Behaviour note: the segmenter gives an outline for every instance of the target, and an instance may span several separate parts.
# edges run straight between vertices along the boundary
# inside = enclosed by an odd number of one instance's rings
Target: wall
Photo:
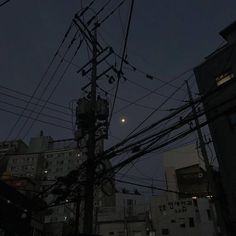
[[[207,211],[210,209],[208,199],[202,199],[192,200],[191,198],[187,199],[177,200],[170,200],[167,195],[160,196],[153,197],[151,205],[151,212],[154,229],[156,230],[156,236],[160,235],[181,236],[187,235],[196,236],[203,236],[207,235],[209,236],[214,235],[214,228],[213,219],[207,219]]]
[[[234,230],[236,234],[236,204],[235,200],[236,196],[236,190],[235,186],[236,178],[236,163],[235,159],[236,155],[236,129],[230,124],[229,113],[224,111],[233,106],[236,106],[236,101],[232,100],[223,106],[219,107],[213,111],[209,112],[210,108],[214,107],[232,97],[236,95],[236,46],[235,43],[231,45],[227,44],[220,50],[219,50],[207,58],[205,62],[198,66],[194,70],[200,92],[203,94],[207,94],[215,89],[218,91],[204,101],[204,107],[207,112],[207,119],[209,120],[214,116],[222,112],[225,114],[210,123],[209,126],[219,164],[219,168],[224,191],[228,203],[224,207],[228,210]],[[216,77],[228,70],[231,70],[235,77],[226,83],[222,84],[221,86],[217,86]]]

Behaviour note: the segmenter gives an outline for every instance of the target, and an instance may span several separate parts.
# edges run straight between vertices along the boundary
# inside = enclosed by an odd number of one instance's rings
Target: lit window
[[[216,80],[217,86],[220,86],[225,83],[234,78],[234,73],[233,75],[232,71],[228,71],[226,72],[225,72],[216,77]]]

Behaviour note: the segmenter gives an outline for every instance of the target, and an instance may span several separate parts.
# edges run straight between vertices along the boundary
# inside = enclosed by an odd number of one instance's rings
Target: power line
[[[131,67],[129,68],[131,68],[133,72],[139,72],[141,74],[146,75],[144,76],[148,79],[152,79],[151,80],[155,79],[163,83],[163,84],[168,85],[173,88],[177,88],[178,87],[172,84],[173,81],[169,81],[167,82],[152,74],[148,73],[145,71],[141,69],[137,68],[137,66],[136,66],[131,63],[126,59],[125,58],[124,63],[127,65]],[[181,77],[187,73],[191,71],[192,71],[193,68],[190,68],[179,75],[176,77]],[[122,59],[122,57],[115,52],[114,53],[118,58]]]
[[[69,65],[67,65],[61,76],[57,82],[55,86],[44,103],[43,107],[41,107],[40,111],[37,113],[36,120],[33,121],[30,126],[26,132],[24,136],[24,138],[27,136],[37,119],[40,115],[43,110],[47,104],[48,101],[50,100],[54,93],[57,88],[62,80],[69,67]],[[56,74],[56,73],[59,68],[59,67],[63,61],[64,60],[61,60],[59,65],[54,72],[44,90],[40,97],[42,97],[49,85],[52,80]],[[76,39],[76,38],[78,31],[76,31],[76,32],[69,46],[68,46],[66,51],[65,54],[65,56],[70,49]],[[79,45],[76,50],[74,54],[71,59],[72,62],[77,53],[80,48],[81,45],[83,40],[80,40]],[[19,136],[22,131],[27,123],[27,120],[23,125],[19,132],[18,132],[17,136]]]
[[[145,154],[149,153],[166,146],[186,136],[196,130],[196,127],[191,127],[193,128],[188,129],[183,132],[178,134],[170,139],[166,142],[152,148],[148,148],[154,145],[159,139],[159,138],[155,141],[154,139],[153,141],[150,145],[145,147],[146,148],[142,150],[136,154],[135,154],[121,163],[114,166],[111,170],[118,168],[122,168],[123,166]],[[205,112],[201,112],[198,116],[198,117],[203,115],[207,112],[209,112],[213,111],[219,107],[223,106],[228,103],[236,99],[236,97],[233,97],[212,108]],[[230,109],[228,109],[211,118],[207,121],[201,123],[200,127],[202,127],[213,121],[224,114],[224,113],[228,111]],[[186,124],[191,120],[195,119],[195,117],[191,117],[180,125],[179,123],[171,128],[167,128],[171,131],[173,129],[179,128]],[[117,151],[116,151],[112,153],[104,156],[104,154],[103,153],[103,158],[110,159],[117,155]],[[102,160],[101,156],[99,159]],[[157,134],[158,138],[159,134]],[[123,149],[120,150],[124,150],[124,147]],[[232,108],[233,107],[229,108],[232,109]]]
[[[136,168],[135,163],[139,160],[134,161],[136,162],[131,162],[132,166],[128,169],[125,174],[124,173],[122,177],[126,176],[126,175],[132,167],[133,166],[134,168],[135,166],[135,168],[138,172],[137,166]],[[166,120],[168,121],[164,124],[165,125],[161,127],[167,126],[166,125],[174,118],[175,118],[174,116],[172,119]],[[170,133],[171,134],[170,132],[167,136],[167,140],[169,137]],[[162,132],[164,128],[160,131]]]
[[[18,101],[22,101],[22,102],[26,103],[29,101],[24,99],[23,99],[19,97],[14,96],[9,94],[4,93],[0,91],[0,94],[4,96],[9,97]],[[47,106],[47,107],[44,108],[50,111],[56,112],[67,116],[70,116],[70,114],[66,112],[61,111]],[[37,104],[33,102],[29,102],[31,103],[30,104],[35,105]],[[43,107],[41,106],[43,105],[39,104],[36,106]]]
[[[0,88],[3,88],[4,89],[15,93],[26,97],[31,97],[31,95],[27,94],[17,90],[1,85],[0,84]],[[49,104],[59,107],[63,108],[67,110],[69,110],[69,107],[61,105],[62,104],[58,104],[53,102],[48,102]],[[39,100],[43,102],[45,101],[45,100],[35,97],[31,98],[34,100]]]
[[[125,98],[123,98],[119,96],[117,96],[118,101],[119,100],[127,103],[130,104],[140,107],[151,110],[155,110],[155,107],[153,107],[145,105],[138,103],[134,103],[134,102],[129,100]],[[98,87],[99,89],[106,94],[110,95],[110,96],[114,97],[116,95],[111,94],[113,93],[108,92],[99,86]],[[160,110],[163,111],[167,111],[165,110]],[[117,112],[114,112],[115,115]]]
[[[99,27],[106,21],[119,9],[120,9],[120,8],[124,3],[126,0],[124,0],[120,2],[107,16],[102,20],[96,24],[96,26],[91,30],[94,30],[94,28],[98,28]]]
[[[118,144],[115,145],[111,148],[106,151],[112,150],[126,143],[127,141],[132,139],[136,137],[136,136],[141,134],[149,130],[154,128],[156,126],[164,121],[169,119],[177,115],[181,112],[190,107],[190,105],[188,104],[186,104],[181,107],[180,107],[173,112],[167,116],[159,120],[159,121],[152,124],[148,127],[139,132],[128,139],[125,139]],[[196,103],[200,103],[198,102],[202,101],[213,94],[217,92],[221,88],[217,88],[212,91],[210,91],[206,94],[200,98],[199,98],[194,101]]]
[[[43,113],[40,115],[47,117],[58,120],[69,123],[70,123],[72,122],[58,117],[56,116],[51,115]],[[2,101],[0,99],[0,103],[5,104],[9,106],[10,106],[23,110],[24,108],[24,107],[17,105],[9,103],[10,102]],[[37,112],[27,108],[25,111],[27,111],[35,113]]]
[[[173,95],[177,93],[176,92],[180,90],[181,87],[182,89],[183,84],[178,88],[168,97],[153,111],[136,127],[128,134],[126,138],[127,138],[132,134],[138,129],[151,117],[164,105],[169,101],[172,96],[175,96]]]
[[[10,130],[7,136],[6,141],[10,137],[12,133],[15,129],[17,125],[23,116],[25,111],[28,107],[30,103],[36,94],[39,88],[43,82],[46,77],[47,73],[48,75],[49,69],[50,69],[58,54],[65,41],[69,34],[72,28],[73,24],[71,23],[62,40],[59,46],[45,71],[37,85],[32,94],[27,104],[26,105],[24,110],[22,111],[20,116],[18,116],[18,118]]]
[[[127,28],[125,37],[125,41],[122,54],[120,66],[117,76],[118,77],[117,80],[116,88],[114,97],[112,106],[109,120],[108,125],[110,125],[114,109],[117,95],[119,87],[120,80],[123,67],[124,60],[125,58],[125,54],[128,41],[128,39],[130,28],[132,16],[134,5],[134,0],[130,0],[132,1],[131,4],[129,16]]]
[[[171,143],[175,142],[175,141],[184,137],[196,130],[199,127],[193,127],[195,128],[188,129],[178,134],[166,142],[153,147],[152,146],[156,143],[155,140],[153,142],[138,153],[117,164],[110,169],[110,171],[113,171],[118,168],[120,169],[124,167],[126,165],[139,157],[151,152],[157,150],[170,144]],[[224,114],[227,110],[220,114],[219,114],[213,118],[212,118],[209,120],[201,123],[200,126],[201,127],[205,126],[206,125]],[[233,107],[229,108],[232,109]]]
[[[0,3],[0,7],[1,7],[8,3],[10,0],[7,0],[2,3]]]
[[[133,105],[136,106],[151,110],[153,110],[156,108],[154,107],[153,107],[141,104],[134,101],[129,100],[125,98],[123,98],[119,96],[117,96],[117,99],[127,103],[131,106]],[[99,86],[97,84],[97,86],[100,90],[106,94],[110,95],[111,96],[113,97],[116,96],[111,93],[105,90]],[[66,63],[71,65],[77,68],[80,68],[79,65],[78,65],[74,63],[70,63],[68,59],[64,59],[64,60]],[[148,90],[152,93],[156,94],[163,97],[167,97],[167,96],[156,92],[152,92],[154,91],[147,88],[143,87],[143,89]],[[132,80],[125,78],[131,83],[133,83],[133,81],[130,81]],[[181,101],[179,100],[174,98],[170,98],[175,100],[177,101]],[[113,113],[115,114],[119,112],[119,111],[115,112]],[[140,87],[143,85],[137,85]],[[162,111],[167,111],[165,110],[159,110]]]
[[[20,113],[15,112],[7,110],[8,109],[0,108],[0,110],[5,112],[8,113],[18,116],[18,117],[22,117],[33,120],[37,120],[38,122],[54,126],[55,127],[64,129],[72,131],[71,130],[71,128],[55,124],[56,123],[47,122],[49,121],[45,121],[38,119],[30,117],[32,116],[23,115]]]
[[[82,10],[80,14],[79,13],[79,11],[76,13],[77,15],[78,13],[80,17],[84,15],[95,2],[97,0],[94,0],[90,2],[89,5],[87,5],[84,9],[80,9]],[[82,1],[81,3],[81,8],[82,6]]]
[[[118,182],[127,184],[140,187],[146,188],[153,189],[161,191],[173,193],[177,194],[181,194],[187,196],[185,195],[189,196],[193,196],[195,194],[199,194],[199,192],[190,192],[192,193],[186,192],[182,192],[173,190],[165,189],[158,187],[146,185],[141,184],[128,181],[126,181],[114,178],[115,181]],[[205,194],[205,191],[204,193],[200,192],[203,194]]]
[[[97,11],[95,15],[90,18],[87,23],[88,27],[92,22],[93,20],[97,18],[100,13],[105,10],[105,8],[109,5],[112,0],[108,0],[101,8],[101,9]]]
[[[173,78],[170,82],[166,83],[165,83],[162,85],[152,90],[148,93],[135,100],[134,103],[136,103],[146,98],[152,94],[155,93],[162,88],[172,82],[180,78],[181,78],[184,73],[181,73],[181,75],[179,75]],[[117,111],[115,112],[117,113],[122,111],[130,107],[133,104],[128,104],[130,105],[127,105],[121,108]],[[192,76],[192,75],[188,78],[190,79]],[[176,85],[175,88],[178,88]]]
[[[153,91],[153,90],[146,87],[138,83],[131,80],[132,79],[127,79],[127,77],[125,77],[128,82],[136,86],[152,93],[153,94],[155,94],[162,97],[167,98],[168,96],[169,95],[165,95],[157,92],[158,91]],[[171,96],[171,100],[177,101],[179,102],[183,102],[182,100],[172,97]]]
[[[171,81],[167,82],[153,75],[148,74],[150,73],[145,72],[142,70],[136,69],[138,68],[126,60],[125,58],[124,63],[125,63],[129,65],[132,69],[133,72],[137,71],[144,75],[145,75],[145,77],[150,79],[150,78],[158,80],[162,82],[164,84],[157,89],[151,90],[141,85],[136,82],[133,82],[133,81],[126,78],[124,74],[124,72],[120,75],[126,80],[128,80],[128,82],[132,83],[140,87],[141,89],[141,87],[146,90],[148,90],[151,92],[134,101],[134,103],[129,105],[132,105],[137,102],[144,99],[145,98],[153,93],[153,94],[155,93],[160,96],[165,97],[167,97],[164,95],[156,92],[158,90],[167,85],[168,85],[174,88],[176,88],[178,87],[172,84],[171,83],[180,78],[191,71],[192,71],[192,68],[185,71],[174,77],[173,78]],[[117,113],[129,107],[130,106],[124,106],[115,113]],[[104,42],[108,45],[110,44],[105,40],[101,34],[100,35],[100,36]],[[119,58],[121,58],[121,56],[115,52],[113,53]],[[179,100],[177,99],[173,98],[173,100]],[[110,64],[108,63],[107,63],[108,65]],[[118,72],[116,71],[115,71],[116,73]],[[183,91],[185,91],[184,89]],[[113,50],[114,52],[114,49]]]
[[[104,171],[100,177],[98,175],[97,180],[100,185],[102,182],[101,178],[103,178],[103,181],[107,179],[107,178],[103,176],[108,174],[108,172],[114,173],[114,170],[118,168],[119,170],[130,162],[137,158],[153,151],[154,150],[159,149],[179,139],[184,137],[190,133],[194,131],[195,131],[196,127],[195,128],[189,129],[186,131],[182,132],[166,142],[158,145],[159,146],[153,147],[152,146],[159,140],[155,140],[146,147],[140,152],[128,158],[120,163],[117,164],[108,170]],[[201,127],[207,124],[223,114],[224,113],[220,113],[209,121],[204,122],[200,125]],[[78,173],[81,173],[81,169],[82,171],[84,167],[84,165],[82,165],[81,165],[79,170],[78,168]],[[220,103],[221,107],[225,102],[229,102],[228,100],[221,104]],[[105,158],[107,159],[107,155]],[[231,100],[233,99],[232,97]],[[224,112],[226,112],[225,110]]]

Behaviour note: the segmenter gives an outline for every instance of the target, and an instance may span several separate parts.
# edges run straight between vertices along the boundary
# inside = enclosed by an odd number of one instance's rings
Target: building
[[[127,193],[115,193],[115,205],[108,207],[100,207],[96,208],[96,225],[95,223],[96,229],[96,234],[107,236],[142,236],[149,235],[150,232],[152,232],[152,224],[149,218],[148,209],[148,205],[146,204],[144,196],[137,193],[131,193],[125,192]]]
[[[166,235],[173,236],[181,236],[185,235],[198,236],[214,236],[216,231],[214,227],[214,217],[212,214],[211,206],[207,198],[198,198],[194,199],[190,198],[180,199],[176,198],[175,200],[167,194],[163,194],[162,196],[157,196],[152,198],[151,209],[151,217],[153,224],[154,229],[156,233],[156,236]]]
[[[232,231],[232,235],[236,235],[236,190],[235,186],[236,180],[236,163],[235,159],[236,155],[236,99],[235,101],[236,90],[236,21],[220,32],[220,34],[225,40],[225,44],[205,58],[205,61],[196,67],[194,71],[200,93],[204,96],[203,103],[209,125],[210,130],[215,150],[218,160],[221,179],[226,201],[225,208],[228,212],[229,220],[228,228]]]
[[[77,170],[80,166],[87,158],[87,149],[85,148],[77,149],[77,143],[73,140],[55,140],[49,142],[48,150],[44,152],[44,157],[46,161],[46,167],[44,170],[44,184],[46,188],[55,182],[58,177],[66,176],[73,171]],[[76,204],[74,203],[69,203],[61,206],[57,206],[50,208],[50,213],[45,218],[45,230],[48,235],[53,235],[57,236],[62,235],[73,234],[75,218]],[[95,193],[95,207],[109,207],[114,205],[114,192],[113,185],[107,182],[103,187],[98,189]],[[48,194],[45,200],[50,204],[56,200],[58,196],[54,194]],[[96,151],[97,153],[103,151],[103,140],[97,142]],[[83,212],[83,208],[84,206],[83,202],[84,198],[81,198],[81,202],[80,211]],[[111,166],[110,162],[104,162],[106,168],[109,168]],[[80,222],[79,226],[80,232],[82,227],[82,217],[80,217]],[[83,139],[81,146],[86,146]],[[82,190],[83,193],[83,187]]]
[[[17,154],[9,156],[9,158],[6,171],[8,171],[6,172],[11,174],[9,175],[20,177],[27,177],[36,180],[40,180],[42,176],[45,164],[45,160],[42,154],[34,153],[27,153],[23,154]]]
[[[8,159],[9,155],[14,154],[21,154],[26,152],[28,148],[28,146],[21,140],[14,140],[10,141],[4,141],[0,142],[0,175],[2,175],[6,170],[9,158]]]
[[[156,232],[156,236],[163,235],[170,235],[174,236],[191,235],[201,236],[209,235],[214,236],[218,231],[215,208],[211,201],[211,197],[209,194],[208,183],[203,162],[198,156],[198,152],[195,146],[191,144],[165,152],[163,158],[167,189],[168,191],[152,198],[150,212],[151,210],[151,219],[153,223],[153,228]]]
[[[198,151],[195,144],[190,144],[183,147],[177,148],[164,153],[163,155],[164,161],[164,166],[166,181],[167,189],[173,191],[184,193],[189,193],[187,194],[179,194],[179,197],[184,198],[191,196],[199,196],[197,197],[209,195],[208,183],[205,169],[204,164],[201,158],[199,158]],[[173,192],[173,198],[176,199],[176,194]]]
[[[86,140],[82,138],[80,145],[84,148],[78,149],[77,144],[74,139],[56,140],[49,136],[44,136],[42,130],[39,136],[31,138],[28,147],[25,143],[25,148],[20,151],[15,148],[15,152],[10,152],[8,148],[7,163],[3,169],[4,173],[2,177],[5,183],[7,183],[19,191],[27,195],[42,192],[55,183],[56,183],[59,177],[64,177],[78,169],[82,163],[86,160],[87,156]],[[76,203],[65,203],[67,204],[51,207],[44,216],[44,227],[45,235],[53,236],[68,235],[74,232]],[[106,207],[113,206],[115,201],[113,183],[113,181],[106,184],[96,192],[95,190],[95,203],[96,207]],[[52,189],[43,195],[45,201],[50,206],[58,199],[58,195],[52,192]],[[96,145],[96,153],[103,151],[103,140],[99,140]],[[101,167],[102,168],[110,168],[111,166],[110,161],[105,161]],[[81,198],[81,213],[83,210],[83,198]],[[69,201],[66,197],[63,201]],[[81,218],[81,226],[82,224],[82,216]],[[83,188],[80,189],[83,193]],[[22,190],[28,190],[25,192]]]
[[[0,190],[1,188],[0,197],[0,209],[1,207],[0,216],[0,236],[13,235],[28,236],[32,235],[39,236],[43,236],[44,227],[43,222],[44,212],[40,210],[45,207],[45,203],[42,200],[35,197],[26,196],[23,190],[18,191],[13,187],[8,184],[4,183],[6,181],[0,181]]]
[[[78,150],[74,141],[64,141],[60,142],[54,141],[49,142],[48,150],[44,153],[44,157],[46,161],[46,165],[44,171],[44,180],[43,184],[45,188],[56,182],[57,178],[65,176],[71,172],[79,167],[83,161],[85,156],[82,151]],[[50,214],[45,216],[45,229],[46,235],[68,235],[69,233],[73,233],[74,222],[75,216],[75,203],[69,203],[61,206],[57,206],[50,208]],[[57,196],[49,193],[45,199],[49,205],[56,200]]]

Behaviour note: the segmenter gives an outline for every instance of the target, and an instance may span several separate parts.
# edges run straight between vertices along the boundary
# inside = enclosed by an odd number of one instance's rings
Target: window
[[[185,223],[181,223],[180,226],[181,228],[185,228],[186,224],[185,226]]]
[[[189,227],[191,228],[195,226],[194,222],[194,218],[192,217],[190,217],[189,220]]]
[[[162,228],[162,235],[169,235],[169,229],[168,228],[164,228],[163,230]]]
[[[109,235],[114,235],[114,232],[109,232]]]
[[[216,77],[216,80],[217,86],[220,86],[232,79],[234,78],[234,75],[232,71],[230,70],[229,70],[225,72]]]
[[[127,199],[127,214],[128,216],[132,216],[133,214],[133,200],[131,199]]]
[[[172,223],[176,223],[176,220],[172,219],[171,222]]]

